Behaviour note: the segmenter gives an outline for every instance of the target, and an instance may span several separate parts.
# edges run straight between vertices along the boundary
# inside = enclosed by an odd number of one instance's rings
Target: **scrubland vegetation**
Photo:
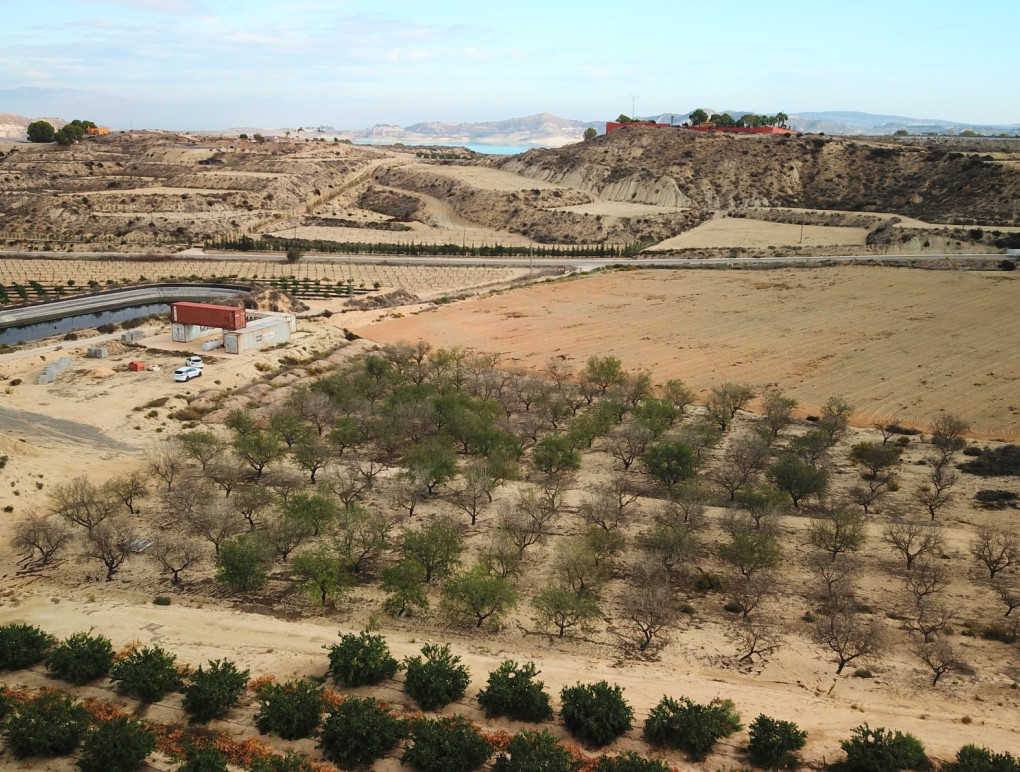
[[[373,605],[377,628],[407,620],[481,638],[515,625],[528,635],[613,646],[622,659],[653,657],[695,621],[723,625],[732,641],[731,661],[741,668],[768,659],[792,636],[804,638],[831,663],[832,677],[868,677],[890,650],[908,650],[934,690],[979,677],[959,641],[965,636],[992,641],[1003,661],[1016,657],[1020,533],[1005,519],[972,526],[945,522],[965,474],[988,474],[1015,488],[1016,448],[968,444],[964,419],[939,413],[923,431],[886,423],[869,434],[848,428],[854,405],[834,395],[817,415],[795,421],[796,402],[775,386],[760,393],[745,384],[722,383],[701,399],[678,380],[656,385],[648,372],[628,372],[616,357],[592,357],[580,373],[553,359],[541,375],[501,366],[498,356],[433,348],[421,342],[383,347],[339,369],[323,368],[271,404],[231,410],[220,423],[191,421],[182,432],[149,448],[144,467],[105,481],[79,476],[51,485],[48,510],[19,520],[14,540],[27,569],[60,577],[64,559],[87,560],[96,584],[117,580],[141,561],[159,569],[164,603],[181,591],[294,609],[296,613],[342,615],[353,597]],[[691,760],[709,759],[719,739],[746,736],[747,762],[765,769],[791,766],[810,737],[782,716],[749,719],[725,696],[702,705],[676,691],[641,709],[648,717],[641,728],[622,688],[606,681],[565,686],[554,703],[533,662],[504,661],[478,694],[468,694],[469,674],[454,645],[426,644],[419,655],[396,660],[378,633],[344,634],[323,658],[336,685],[351,690],[400,679],[409,698],[427,713],[474,698],[488,719],[561,724],[587,750],[560,744],[545,728],[511,735],[481,729],[458,715],[403,715],[369,696],[338,693],[318,682],[257,679],[227,660],[183,664],[160,646],[115,649],[100,631],[83,631],[60,643],[31,625],[7,625],[0,632],[0,669],[44,667],[72,685],[109,678],[120,693],[146,704],[180,692],[191,722],[202,724],[248,709],[259,731],[284,738],[317,737],[323,757],[345,768],[363,766],[405,744],[399,759],[414,769],[619,769],[663,769],[662,763],[632,754],[594,756],[619,736],[639,731],[650,749],[680,750]],[[17,757],[79,753],[83,769],[112,742],[145,757],[154,747],[196,770],[201,756],[229,750],[232,761],[257,769],[312,769],[311,760],[268,760],[267,751],[204,743],[200,735],[134,722],[94,702],[6,691],[7,747]],[[909,769],[926,763],[921,739],[865,724],[846,728],[846,769]],[[1015,758],[978,748],[961,750],[958,769],[1014,769]],[[945,590],[950,581],[970,583],[1000,604],[960,608]],[[989,487],[975,498],[981,506],[1009,508],[1013,499]],[[68,730],[39,744],[23,744],[41,726]],[[875,592],[875,574],[895,591]]]

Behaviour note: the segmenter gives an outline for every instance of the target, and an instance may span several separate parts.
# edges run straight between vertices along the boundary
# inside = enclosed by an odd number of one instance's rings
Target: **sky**
[[[1020,124],[1020,92],[1013,34],[1020,28],[1020,0],[854,0],[848,3],[819,0],[615,0],[516,0],[512,3],[427,0],[50,0],[35,2],[5,2],[0,40],[0,91],[25,88],[74,89],[92,94],[52,117],[78,117],[118,128],[217,129],[246,126],[270,128],[322,126],[345,129],[426,121],[485,122],[545,113],[583,121],[613,120],[621,113],[646,116],[701,107],[762,113],[846,110],[983,124]]]

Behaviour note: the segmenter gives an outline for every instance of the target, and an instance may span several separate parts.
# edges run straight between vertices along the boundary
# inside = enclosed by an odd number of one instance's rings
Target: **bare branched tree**
[[[607,448],[613,457],[621,462],[624,471],[629,470],[633,464],[645,451],[655,438],[651,429],[634,421],[628,421],[609,436]]]
[[[491,473],[486,464],[482,462],[469,465],[464,471],[462,484],[450,493],[450,501],[469,516],[471,525],[475,525],[479,514],[485,505],[492,502],[492,493],[500,482]]]
[[[545,539],[556,513],[548,508],[534,491],[528,490],[519,493],[514,502],[509,502],[500,507],[499,515],[501,530],[506,533],[517,548],[522,558],[526,549],[533,544],[539,543]]]
[[[1009,617],[1016,608],[1020,608],[1020,581],[1016,574],[1005,574],[997,576],[991,580],[991,586],[996,595],[1006,607],[1005,617]]]
[[[921,606],[931,596],[941,592],[949,582],[949,575],[947,570],[938,562],[931,560],[924,560],[917,563],[911,571],[905,573],[904,577],[908,591],[915,601],[915,606]]]
[[[188,457],[182,444],[175,438],[169,438],[161,441],[154,441],[146,450],[145,456],[148,471],[154,476],[163,482],[168,489],[172,487],[179,476],[183,474],[187,467]]]
[[[25,560],[40,566],[48,564],[53,557],[71,541],[72,535],[66,520],[57,516],[32,513],[20,520],[15,526],[10,545],[19,552],[25,555]]]
[[[815,553],[809,557],[809,565],[813,573],[819,580],[818,600],[828,608],[839,604],[843,599],[851,596],[856,590],[859,571],[859,562],[853,554],[841,554],[834,559],[823,553]]]
[[[963,435],[970,429],[969,424],[955,415],[940,412],[933,420],[930,427],[932,444],[938,454],[943,458],[950,459],[959,451],[965,447],[966,443]]]
[[[770,570],[761,570],[749,576],[741,576],[733,577],[726,581],[725,586],[727,602],[740,610],[742,619],[746,619],[763,604],[777,595],[781,587],[778,575]]]
[[[938,454],[926,457],[925,461],[931,468],[927,481],[918,486],[914,493],[914,498],[927,509],[932,520],[936,518],[938,511],[950,501],[952,494],[952,489],[958,480],[958,475],[950,466],[947,460]]]
[[[925,643],[933,641],[943,632],[950,623],[954,615],[953,611],[942,604],[931,600],[925,599],[915,607],[906,620],[907,626],[911,631],[921,635]]]
[[[65,483],[57,483],[50,490],[49,499],[51,512],[63,518],[69,522],[83,527],[90,531],[112,515],[119,508],[120,503],[109,490],[94,485],[84,476],[78,476]]]
[[[137,539],[126,519],[109,517],[88,531],[83,544],[83,555],[84,559],[99,560],[107,568],[106,581],[111,581],[118,570],[132,553],[132,545]]]
[[[713,467],[708,476],[729,496],[730,501],[736,500],[738,492],[755,482],[768,463],[771,452],[770,446],[757,433],[733,439],[727,447],[720,463]]]
[[[971,553],[989,572],[989,579],[994,579],[996,574],[1020,562],[1020,534],[1016,531],[985,526],[979,529],[971,545]]]
[[[107,481],[104,486],[126,506],[130,514],[137,514],[136,503],[147,495],[148,489],[146,477],[141,471],[136,470],[116,476]]]
[[[654,564],[640,565],[632,571],[631,579],[623,590],[620,600],[623,615],[638,628],[641,635],[640,651],[646,650],[655,636],[665,628],[675,623],[678,616],[678,610],[666,575],[662,567]]]
[[[334,464],[330,469],[325,481],[325,486],[346,506],[350,506],[354,503],[363,500],[364,492],[369,486],[358,469],[352,464]]]
[[[911,570],[916,559],[923,556],[939,556],[944,548],[944,539],[942,528],[936,523],[928,523],[898,519],[891,522],[883,531],[883,538],[893,549],[902,554],[906,561],[906,570]]]
[[[815,640],[833,652],[837,659],[837,675],[841,674],[846,665],[858,659],[873,656],[881,650],[882,642],[882,630],[876,621],[866,617],[855,610],[852,603],[839,605],[819,620],[815,632]]]
[[[953,646],[943,639],[922,642],[915,648],[915,652],[921,662],[931,670],[933,675],[931,685],[935,686],[944,674],[955,671],[971,672],[971,668],[962,660]]]
[[[776,626],[760,619],[745,619],[738,625],[731,628],[728,636],[738,647],[738,657],[739,661],[753,662],[755,655],[763,660],[772,654],[781,646],[783,639],[782,634]]]
[[[224,499],[219,499],[205,507],[201,508],[184,520],[190,533],[208,540],[214,546],[215,554],[219,554],[220,546],[228,539],[242,532],[245,526],[244,521],[233,508],[226,503]]]
[[[171,584],[177,586],[181,584],[180,573],[203,559],[206,550],[200,542],[185,534],[172,534],[155,537],[146,554],[162,566],[164,570],[171,575]]]

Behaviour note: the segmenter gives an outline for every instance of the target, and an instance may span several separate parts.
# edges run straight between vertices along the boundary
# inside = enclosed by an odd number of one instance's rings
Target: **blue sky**
[[[208,129],[249,126],[270,128],[327,125],[340,129],[435,120],[481,122],[547,112],[584,121],[612,119],[622,112],[649,115],[698,107],[773,112],[851,110],[992,124],[1020,123],[1020,104],[1014,36],[1020,25],[1020,0],[858,0],[832,3],[816,0],[670,0],[465,2],[406,0],[244,0],[22,0],[5,4],[0,42],[0,90],[28,87],[86,90],[112,96],[116,103],[94,98],[63,118],[82,117],[124,128],[102,114],[85,115],[82,110],[106,111],[137,128]]]

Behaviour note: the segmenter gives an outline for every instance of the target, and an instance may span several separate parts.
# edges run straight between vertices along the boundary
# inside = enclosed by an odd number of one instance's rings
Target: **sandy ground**
[[[841,245],[864,246],[868,229],[860,228],[786,224],[741,218],[718,218],[706,222],[684,233],[656,244],[651,250],[740,247],[745,248],[766,248],[774,246],[801,245],[807,247]]]
[[[759,390],[776,383],[799,401],[803,413],[815,412],[828,397],[842,394],[858,407],[854,420],[863,426],[895,420],[923,426],[941,409],[967,418],[977,436],[1010,439],[1020,438],[1020,308],[1015,301],[1019,277],[1009,273],[939,272],[849,266],[809,270],[728,271],[670,270],[623,271],[570,280],[467,301],[372,327],[362,334],[378,342],[426,339],[437,345],[501,352],[505,361],[540,369],[555,355],[579,371],[590,356],[616,355],[629,370],[651,370],[657,382],[679,377],[700,392],[725,381],[748,382]]]

